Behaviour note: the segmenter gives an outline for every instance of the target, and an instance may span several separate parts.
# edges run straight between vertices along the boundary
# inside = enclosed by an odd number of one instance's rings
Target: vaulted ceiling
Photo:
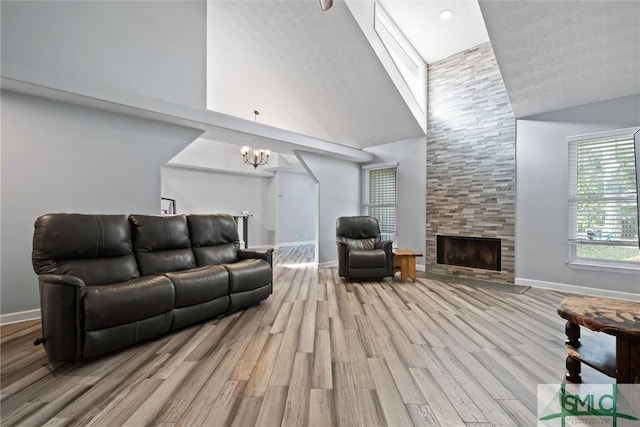
[[[640,93],[640,2],[636,0],[628,1],[522,1],[480,0],[480,5],[491,41],[505,84],[515,116],[520,118],[566,108]]]
[[[351,3],[336,1],[329,11],[322,13],[316,1],[210,1],[208,5],[208,109],[254,121],[253,110],[259,110],[258,123],[356,148],[362,148],[417,137],[424,134],[350,11]],[[565,108],[640,93],[640,1],[594,1],[480,0],[479,4],[472,0],[379,0],[425,61],[430,63],[490,40],[495,52],[515,116],[521,118]],[[455,13],[450,21],[439,21],[439,13],[447,8]]]
[[[337,1],[328,12],[321,12],[318,3],[313,1],[235,2],[210,1],[208,11],[208,109],[253,120],[253,110],[259,110],[258,122],[341,144],[359,148],[416,137],[425,134],[400,95],[344,2]]]

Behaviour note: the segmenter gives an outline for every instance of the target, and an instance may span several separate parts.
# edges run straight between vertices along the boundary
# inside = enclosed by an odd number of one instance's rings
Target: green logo
[[[561,384],[560,388],[539,415],[539,421],[560,420],[560,427],[565,427],[568,419],[571,425],[593,425],[597,424],[617,427],[619,420],[636,421],[640,419],[633,415],[634,409],[619,390],[617,384],[579,385],[570,385],[571,390],[567,390],[567,384]],[[539,386],[538,393],[540,399],[541,390]],[[545,423],[541,425],[550,425]]]

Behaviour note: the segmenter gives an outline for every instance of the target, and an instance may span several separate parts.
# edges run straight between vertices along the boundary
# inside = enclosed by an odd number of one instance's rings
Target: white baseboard
[[[417,264],[416,265],[416,270],[418,271],[425,272],[426,270],[425,265]]]
[[[338,265],[338,261],[336,260],[332,260],[334,261],[330,261],[318,264],[318,268],[322,269],[329,268],[337,267]]]
[[[291,242],[279,243],[274,246],[278,247],[299,246],[306,245],[310,245],[315,244],[315,241],[311,240],[313,241],[305,241]]]
[[[520,278],[515,278],[515,285],[530,286],[536,288],[546,289],[574,294],[598,296],[608,298],[636,301],[640,302],[640,294],[615,291],[603,289],[572,285],[560,283],[543,281]]]
[[[30,320],[39,319],[41,316],[40,309],[33,309],[19,312],[11,313],[0,315],[0,325],[5,325]]]

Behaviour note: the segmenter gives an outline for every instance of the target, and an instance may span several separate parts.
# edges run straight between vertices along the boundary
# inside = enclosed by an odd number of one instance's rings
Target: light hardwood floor
[[[42,347],[32,347],[32,340],[40,334],[38,321],[1,327],[1,425],[118,425],[349,426],[535,426],[537,383],[560,383],[564,374],[564,322],[555,313],[563,294],[532,289],[521,295],[421,279],[417,283],[392,281],[345,283],[334,269],[315,269],[311,246],[281,248],[275,252],[274,293],[265,302],[241,312],[188,328],[132,348],[83,363],[67,364],[50,373]]]

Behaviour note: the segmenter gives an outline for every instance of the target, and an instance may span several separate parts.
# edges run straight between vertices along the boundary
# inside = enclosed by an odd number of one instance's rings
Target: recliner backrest
[[[133,241],[133,248],[141,275],[149,275],[164,272],[185,270],[196,267],[194,254],[191,248],[191,244],[187,222],[185,215],[169,215],[165,216],[147,215],[130,215],[129,219]]]
[[[188,215],[187,217],[191,241],[198,266],[210,265],[236,262],[238,259],[237,252],[239,248],[239,240],[237,226],[235,219],[231,215],[225,214],[213,214],[211,215]]]
[[[338,217],[336,224],[336,242],[346,244],[352,249],[374,249],[377,243],[381,241],[379,224],[376,218],[368,216],[352,216],[348,217]]]
[[[59,213],[43,215],[36,220],[33,241],[32,264],[36,274],[72,275],[80,278],[88,285],[102,285],[122,282],[141,276],[132,251],[132,238],[126,215],[94,215]]]

